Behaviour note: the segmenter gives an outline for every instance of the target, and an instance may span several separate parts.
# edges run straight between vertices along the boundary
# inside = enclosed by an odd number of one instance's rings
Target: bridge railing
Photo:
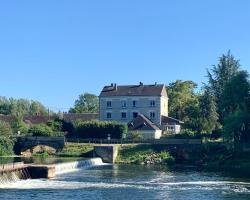
[[[65,140],[67,141],[65,142],[81,143],[85,143],[104,144],[141,144],[159,144],[178,145],[183,145],[187,144],[198,145],[202,144],[202,140],[200,139],[135,139],[109,139],[111,140],[105,139],[95,139],[89,138],[85,139],[75,138],[69,138]]]

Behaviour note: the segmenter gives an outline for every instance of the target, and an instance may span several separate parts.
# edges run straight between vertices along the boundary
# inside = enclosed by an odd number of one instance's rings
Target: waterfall
[[[83,160],[77,161],[64,163],[56,164],[55,168],[56,174],[56,175],[61,174],[67,173],[80,169],[85,169],[90,168],[94,166],[102,165],[105,163],[103,163],[101,158],[91,158],[93,159]]]
[[[92,159],[76,161],[71,162],[67,162],[55,164],[55,174],[57,175],[71,172],[75,171],[79,169],[87,169],[93,167],[93,166],[104,165],[101,158],[92,158]],[[25,179],[29,179],[31,178],[27,168],[24,168],[19,170],[10,172],[5,172],[1,174],[0,175],[0,189],[1,187],[1,186],[8,185],[19,181]]]
[[[21,169],[16,171],[8,172],[1,174],[0,175],[0,185],[5,185],[9,183],[16,182],[22,179],[29,179],[30,177],[30,175],[27,169],[25,168],[23,169]]]

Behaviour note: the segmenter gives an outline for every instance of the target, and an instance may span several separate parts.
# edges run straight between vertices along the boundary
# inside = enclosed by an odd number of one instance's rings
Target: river
[[[73,170],[69,173],[60,174],[55,178],[51,179],[23,180],[19,180],[0,186],[0,199],[35,200],[41,199],[58,200],[63,200],[67,199],[74,200],[86,199],[105,200],[113,199],[117,200],[148,199],[152,200],[157,199],[161,200],[165,199],[178,200],[182,199],[189,200],[215,200],[220,199],[235,200],[250,200],[250,180],[238,179],[227,177],[214,173],[204,173],[185,170],[172,171],[167,169],[152,167],[133,165],[101,165],[86,169]]]

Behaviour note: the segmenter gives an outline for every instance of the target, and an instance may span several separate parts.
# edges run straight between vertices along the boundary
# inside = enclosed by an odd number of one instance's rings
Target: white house
[[[173,121],[172,118],[168,117],[168,99],[167,92],[166,88],[164,84],[157,84],[145,85],[141,82],[137,85],[122,85],[112,84],[108,86],[104,86],[99,96],[99,116],[100,120],[105,121],[116,121],[125,123],[129,123],[140,115],[142,115],[158,128],[163,131],[167,130],[169,132],[178,133],[180,130],[180,125],[181,121],[177,120]]]

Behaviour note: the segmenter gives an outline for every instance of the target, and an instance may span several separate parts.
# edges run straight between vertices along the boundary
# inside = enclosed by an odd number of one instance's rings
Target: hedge
[[[127,125],[122,123],[114,122],[96,121],[92,121],[84,122],[76,121],[74,125],[74,132],[69,135],[70,137],[83,138],[88,138],[103,139],[107,139],[108,135],[110,135],[111,139],[119,139],[123,137],[123,135],[127,134]]]

